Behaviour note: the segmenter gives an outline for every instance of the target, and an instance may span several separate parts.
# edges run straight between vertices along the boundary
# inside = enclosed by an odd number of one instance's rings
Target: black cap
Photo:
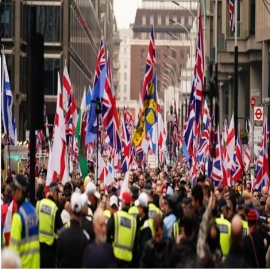
[[[237,205],[244,205],[245,203],[245,201],[243,197],[239,197],[237,200]]]
[[[191,199],[189,196],[188,198],[184,198],[181,202],[182,204],[189,205],[191,203]]]
[[[14,183],[16,188],[18,188],[24,191],[27,191],[28,185],[26,178],[22,175],[17,175]]]
[[[57,190],[55,191],[59,192],[59,189],[57,184],[58,183],[52,182],[49,187],[50,190],[52,191],[53,190]]]
[[[132,186],[131,189],[131,196],[134,197],[138,197],[139,192],[139,188],[135,186]]]
[[[217,201],[217,206],[220,208],[222,208],[227,205],[226,200],[222,197],[221,199]]]
[[[144,185],[143,192],[148,193],[148,194],[152,192],[152,187],[151,183],[148,182]]]

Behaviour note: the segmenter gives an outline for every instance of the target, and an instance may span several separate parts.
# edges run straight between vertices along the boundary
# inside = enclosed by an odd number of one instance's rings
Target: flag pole
[[[238,127],[238,48],[237,43],[238,25],[238,0],[235,0],[234,5],[234,15],[235,35],[235,39],[234,58],[234,75],[235,73],[234,82],[234,117],[235,127]],[[235,134],[235,140],[237,137],[237,131]]]
[[[158,164],[157,164],[159,168],[160,159],[159,161],[159,142],[158,137],[159,139],[158,128],[158,100],[157,91],[158,87],[157,82],[157,75],[156,77],[156,90],[155,88],[156,93],[155,97],[156,101],[155,99],[156,105],[156,124],[157,122],[156,129],[156,137],[157,141],[156,139],[157,147],[157,156]]]
[[[97,165],[96,170],[97,168],[95,183],[96,187],[98,184],[98,179],[99,163],[99,151],[98,153],[99,149],[99,116],[101,112],[101,103],[100,98],[97,98],[95,102],[96,102],[96,110],[97,126],[97,132],[96,149],[97,156],[96,163]]]

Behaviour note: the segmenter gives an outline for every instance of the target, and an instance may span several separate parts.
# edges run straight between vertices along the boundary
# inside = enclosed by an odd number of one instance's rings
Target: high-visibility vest
[[[22,268],[40,268],[40,246],[38,232],[38,217],[35,209],[31,203],[25,202],[19,207],[18,212],[13,214],[11,229],[10,240],[9,247],[13,249],[21,258]]]
[[[153,219],[156,214],[160,214],[162,218],[162,211],[152,203],[149,203],[148,207],[149,207],[148,213],[148,217],[151,219]]]
[[[58,209],[56,205],[52,200],[46,198],[37,203],[37,211],[39,219],[39,239],[40,243],[42,243],[46,244],[50,246],[53,244],[55,237],[55,220],[57,209]]]
[[[225,259],[229,252],[230,244],[231,226],[231,223],[227,220],[223,218],[216,218],[215,220],[219,228],[220,232],[220,242],[221,248],[223,255],[223,260]]]
[[[248,222],[244,220],[242,220],[243,231],[243,235],[245,236],[249,235],[249,231]]]
[[[136,219],[137,219],[138,213],[139,215],[138,207],[137,206],[133,206],[129,209],[128,213]]]
[[[104,215],[106,218],[106,223],[108,221],[111,216],[111,212],[108,210],[104,210]]]
[[[136,233],[137,222],[136,221],[131,215],[121,210],[114,214],[115,233],[114,236],[113,249],[115,258],[128,262],[131,262],[133,257],[133,247],[135,239]]]
[[[173,238],[176,239],[179,234],[180,219],[179,221],[179,219],[177,220],[173,223],[173,229],[172,234],[173,232]]]
[[[154,236],[154,230],[153,223],[153,219],[149,219],[145,221],[141,229],[143,229],[149,227],[151,231],[152,237]]]

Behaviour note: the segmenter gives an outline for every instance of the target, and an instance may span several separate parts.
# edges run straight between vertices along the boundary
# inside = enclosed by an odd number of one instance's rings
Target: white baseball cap
[[[116,205],[118,208],[118,200],[117,196],[113,195],[110,197],[110,206]]]
[[[144,192],[142,192],[139,196],[137,200],[135,202],[135,206],[149,207],[148,206],[148,195]]]
[[[86,187],[85,192],[87,195],[92,194],[98,199],[100,199],[100,194],[97,190],[95,184],[93,182],[89,182]]]
[[[80,213],[82,209],[82,199],[81,194],[77,193],[74,192],[71,197],[71,202],[70,200],[71,206],[72,211],[76,213]]]

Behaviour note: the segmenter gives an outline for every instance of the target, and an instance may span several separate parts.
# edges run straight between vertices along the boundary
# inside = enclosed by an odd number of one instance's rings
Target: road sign
[[[255,99],[256,98],[252,97],[250,99],[250,104],[253,109],[255,105]]]
[[[263,107],[254,107],[254,121],[257,122],[263,122]]]

